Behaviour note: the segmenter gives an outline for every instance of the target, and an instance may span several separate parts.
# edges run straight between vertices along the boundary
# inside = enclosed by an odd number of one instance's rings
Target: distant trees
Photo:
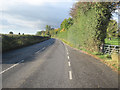
[[[35,34],[37,35],[44,36],[45,35],[45,31],[39,31]]]
[[[19,32],[18,35],[21,35]]]
[[[50,25],[46,25],[45,29],[46,27],[46,32],[44,33],[48,36],[51,36],[49,31],[52,30],[51,26]]]
[[[24,35],[24,33],[21,34],[19,31],[18,35]],[[9,33],[10,34],[14,34],[11,30]]]
[[[46,25],[45,28],[45,30],[39,31],[35,34],[37,35],[44,36],[50,36],[48,37],[54,36],[57,32],[59,30],[55,29],[49,25]]]
[[[13,34],[12,30],[11,32],[10,30],[9,34]]]
[[[45,27],[45,31],[39,31],[35,34],[37,35],[44,36],[50,36],[48,37],[55,36],[59,31],[68,30],[69,29],[72,24],[73,26],[73,20],[70,16],[68,19],[64,19],[64,20],[61,24],[59,29],[56,29],[50,26],[51,25],[46,25]]]
[[[46,25],[45,29],[46,27],[46,31],[49,30],[47,31],[51,30],[51,26],[50,25]]]

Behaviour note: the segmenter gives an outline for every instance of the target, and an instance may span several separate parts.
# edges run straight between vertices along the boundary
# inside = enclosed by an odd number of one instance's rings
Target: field
[[[3,52],[15,49],[30,45],[41,42],[45,40],[49,39],[49,37],[45,37],[32,35],[2,35],[2,52]]]
[[[113,38],[110,40],[106,38],[105,41],[106,44],[111,45],[120,45],[120,38]]]

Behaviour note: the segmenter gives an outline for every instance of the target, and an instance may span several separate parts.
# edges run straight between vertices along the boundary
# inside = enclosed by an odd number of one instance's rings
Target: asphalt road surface
[[[118,86],[118,74],[110,69],[110,68],[98,60],[92,57],[70,47],[66,45],[62,42],[60,40],[54,39],[53,38],[46,41],[30,46],[15,50],[7,52],[2,55],[2,72],[0,72],[2,76],[2,84],[3,88],[117,88]]]

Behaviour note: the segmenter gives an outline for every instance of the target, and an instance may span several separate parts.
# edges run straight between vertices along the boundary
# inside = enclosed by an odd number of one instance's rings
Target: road
[[[110,69],[110,68],[98,60],[92,57],[70,47],[66,45],[62,42],[60,40],[54,39],[53,38],[46,41],[30,46],[15,50],[7,52],[2,55],[3,62],[2,63],[2,72],[0,72],[1,75],[2,73],[2,84],[3,88],[117,88],[118,86],[118,74]]]

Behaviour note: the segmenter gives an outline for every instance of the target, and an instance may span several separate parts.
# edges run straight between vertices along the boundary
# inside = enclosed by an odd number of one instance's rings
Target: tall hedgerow
[[[111,12],[115,9],[116,3],[106,2],[79,2],[74,5],[74,6],[71,10],[70,16],[71,15],[74,21],[74,23],[70,28],[67,33],[68,37],[67,40],[71,43],[78,47],[82,47],[89,50],[99,52],[100,48],[100,47],[104,42],[105,37],[106,39],[106,29],[110,20],[111,16]]]

